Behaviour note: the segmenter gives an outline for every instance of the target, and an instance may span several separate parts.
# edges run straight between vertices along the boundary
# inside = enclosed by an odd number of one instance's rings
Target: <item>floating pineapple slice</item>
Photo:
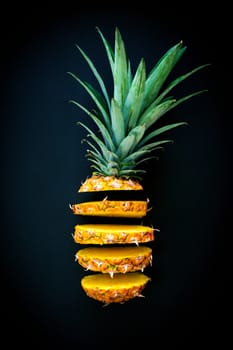
[[[133,273],[121,274],[116,274],[113,279],[107,274],[94,274],[86,276],[81,279],[81,285],[83,289],[89,297],[101,302],[105,304],[116,303],[123,303],[127,301],[136,297],[143,297],[142,292],[146,285],[150,280],[150,278],[141,272],[131,272]]]
[[[97,271],[95,272],[109,273],[112,278],[115,273],[125,273],[139,271],[143,271],[150,264],[152,264],[152,248],[144,246],[139,247],[113,247],[109,248],[103,247],[100,248],[96,247],[92,247],[86,248],[79,250],[76,254],[76,261],[87,270]]]
[[[85,180],[81,185],[79,189],[79,192],[91,192],[100,191],[119,190],[143,190],[143,188],[141,184],[136,180],[124,178],[118,178],[114,176],[104,176],[92,174],[94,175],[90,177]]]
[[[99,216],[112,217],[120,217],[141,218],[146,216],[148,210],[147,201],[136,201],[132,200],[122,201],[109,200],[105,199],[101,201],[85,202],[71,205],[71,208],[74,214],[79,215]]]
[[[101,244],[99,245],[108,244],[125,244],[134,243],[137,245],[141,243],[149,242],[154,240],[154,233],[155,229],[151,227],[147,226],[139,225],[135,225],[107,224],[79,224],[75,226],[74,233],[74,242],[82,244]]]

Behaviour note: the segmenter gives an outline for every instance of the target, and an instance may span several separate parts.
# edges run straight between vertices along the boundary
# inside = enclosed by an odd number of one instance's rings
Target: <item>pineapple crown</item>
[[[155,123],[165,114],[174,107],[207,90],[203,90],[195,92],[178,99],[168,95],[173,88],[192,75],[209,64],[201,65],[178,77],[164,87],[164,83],[175,66],[182,56],[186,49],[181,41],[172,47],[164,54],[147,75],[144,58],[142,57],[134,74],[132,74],[131,65],[126,53],[125,45],[118,27],[115,28],[115,45],[113,49],[99,28],[97,26],[97,31],[103,43],[111,70],[113,79],[113,97],[109,96],[104,82],[93,62],[85,52],[77,45],[76,46],[87,63],[100,86],[100,92],[90,84],[82,80],[74,73],[68,72],[86,91],[95,103],[96,110],[89,110],[74,99],[69,101],[86,113],[98,127],[100,133],[97,134],[81,121],[77,122],[88,131],[88,136],[85,140],[90,147],[87,151],[87,159],[92,163],[93,173],[98,175],[135,178],[141,179],[141,175],[146,171],[139,165],[149,159],[154,158],[153,154],[155,150],[162,149],[165,144],[173,141],[169,139],[155,139],[160,135],[170,130],[186,124],[188,122],[178,122],[156,127]]]

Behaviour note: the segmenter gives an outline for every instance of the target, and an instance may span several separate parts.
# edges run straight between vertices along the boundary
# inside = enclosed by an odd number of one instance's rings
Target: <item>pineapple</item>
[[[141,270],[143,272],[148,265],[152,265],[152,248],[144,246],[139,247],[118,247],[104,248],[92,247],[81,249],[76,253],[75,257],[77,262],[83,267],[87,270],[98,272],[107,273],[113,278],[115,273],[124,273],[133,272]]]
[[[115,39],[113,48],[97,26],[97,31],[104,47],[113,78],[113,87],[112,96],[108,93],[105,83],[92,60],[78,45],[77,47],[96,79],[99,89],[81,79],[75,73],[67,72],[70,76],[82,86],[92,99],[95,108],[89,109],[75,100],[69,101],[90,117],[98,132],[79,120],[78,124],[86,130],[87,158],[90,163],[91,172],[80,186],[77,192],[79,203],[70,204],[70,208],[75,215],[92,216],[134,218],[143,218],[151,208],[147,208],[149,201],[142,185],[143,177],[146,172],[143,164],[155,157],[155,153],[174,140],[162,136],[171,130],[188,124],[183,121],[157,126],[161,117],[177,106],[207,90],[196,91],[177,99],[170,95],[171,91],[179,84],[209,64],[204,64],[194,68],[170,82],[167,81],[171,73],[185,52],[186,48],[181,41],[169,48],[151,70],[147,74],[145,61],[142,57],[133,73],[123,39],[117,26],[115,30]],[[81,280],[81,284],[88,296],[105,303],[118,302],[122,303],[137,296],[141,296],[141,292],[150,278],[141,272],[151,259],[150,253],[137,270],[136,263],[137,259],[136,252],[141,256],[140,250],[131,251],[127,244],[136,244],[138,249],[140,244],[153,241],[155,228],[147,226],[131,224],[90,224],[75,225],[74,240],[78,244],[106,245],[110,247],[89,248],[79,251],[76,256],[77,261],[88,270],[100,271],[100,273],[86,276]],[[130,261],[131,268],[126,269],[124,261]],[[124,244],[124,247],[113,247],[114,244]]]
[[[99,216],[112,217],[122,217],[141,218],[145,216],[149,210],[147,206],[148,201],[130,200],[109,200],[105,197],[102,201],[84,202],[76,204],[71,205],[71,208],[74,214],[79,215]]]
[[[82,287],[86,293],[89,297],[97,300],[104,303],[105,306],[111,303],[123,303],[136,297],[144,297],[141,293],[144,289],[146,285],[151,279],[151,278],[140,272],[131,272],[126,274],[118,274],[112,278],[107,274],[103,274],[99,273],[91,275],[85,276],[81,279],[81,283]]]
[[[128,244],[132,243],[138,245],[142,243],[150,242],[154,240],[154,231],[155,229],[149,226],[126,224],[76,224],[74,232],[74,242],[82,244],[101,244],[99,245],[108,244]]]

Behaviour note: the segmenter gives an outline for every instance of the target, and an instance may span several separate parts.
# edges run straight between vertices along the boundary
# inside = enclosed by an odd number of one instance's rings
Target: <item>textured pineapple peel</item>
[[[105,176],[140,178],[145,171],[140,165],[147,160],[154,158],[153,153],[173,141],[161,136],[170,130],[187,124],[187,122],[177,122],[158,127],[156,123],[161,117],[175,107],[207,90],[196,91],[177,99],[170,96],[171,90],[195,73],[210,64],[204,64],[194,68],[170,82],[167,82],[169,76],[184,53],[186,48],[181,41],[166,51],[147,75],[144,58],[141,59],[134,73],[119,29],[116,26],[114,47],[109,42],[98,27],[97,31],[103,44],[111,71],[113,80],[113,95],[109,95],[104,81],[90,57],[78,46],[76,46],[88,65],[99,85],[99,90],[89,83],[85,82],[72,72],[68,72],[86,91],[92,99],[95,108],[91,109],[87,108],[75,100],[70,101],[86,113],[92,120],[100,132],[97,133],[82,122],[77,122],[89,132],[86,141],[90,147],[87,151],[87,158],[92,164],[91,166],[97,175],[101,174]]]

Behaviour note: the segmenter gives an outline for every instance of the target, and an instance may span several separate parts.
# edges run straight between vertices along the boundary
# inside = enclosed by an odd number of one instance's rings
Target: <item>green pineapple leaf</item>
[[[171,104],[167,111],[171,110],[172,108],[176,107],[180,104],[192,98],[193,98],[193,97],[208,91],[209,90],[203,89],[205,90],[202,90],[192,93],[181,98],[174,102],[174,104]]]
[[[118,28],[116,28],[115,33],[115,42],[114,63],[113,77],[114,85],[114,98],[117,102],[121,109],[123,107],[126,95],[128,92],[128,76],[127,57],[123,40],[122,39],[120,32]]]
[[[204,64],[199,66],[185,74],[181,76],[180,76],[171,82],[167,87],[157,98],[154,102],[156,104],[160,103],[169,92],[176,86],[195,73],[200,70],[210,65],[211,64]]]
[[[99,84],[104,96],[108,106],[108,107],[110,111],[110,103],[108,94],[103,80],[92,61],[81,48],[77,45],[76,46],[80,52],[87,62],[89,66],[97,80]]]
[[[104,140],[105,144],[111,151],[115,151],[115,146],[112,140],[111,136],[108,131],[104,124],[102,123],[100,119],[99,119],[92,113],[83,106],[77,102],[73,100],[70,101],[70,102],[76,105],[90,116],[93,121],[95,122],[99,129],[101,133]],[[77,123],[80,124],[80,122]]]
[[[80,83],[92,98],[99,110],[104,121],[106,126],[110,129],[110,121],[108,108],[104,100],[97,90],[89,84],[85,82],[84,82],[80,79],[74,74],[70,72],[68,72],[74,79]]]
[[[175,45],[166,52],[151,71],[147,78],[145,88],[145,93],[143,107],[145,110],[150,104],[154,102],[160,90],[168,76],[171,72],[176,64],[183,54],[187,47],[182,47],[183,43],[181,40],[179,43]]]
[[[108,156],[109,150],[102,140],[96,136],[96,134],[89,128],[84,124],[81,122],[78,123],[89,132],[88,136],[90,136],[95,142],[99,147],[102,153],[102,154],[107,161],[108,161],[107,154]]]
[[[145,83],[146,77],[146,71],[144,59],[141,59],[141,60],[129,89],[123,108],[123,114],[125,119],[125,123],[129,130],[130,129],[131,129],[137,125],[137,120],[140,114],[142,104],[144,96]]]
[[[120,160],[124,159],[128,154],[130,150],[134,144],[135,140],[135,136],[133,135],[127,135],[121,142],[117,150],[116,149],[116,154],[118,155]]]
[[[97,26],[96,28],[101,38],[105,48],[108,59],[112,73],[112,76],[114,73],[114,52],[111,46],[101,31]]]
[[[145,125],[146,129],[147,129],[153,124],[162,116],[169,110],[170,110],[172,106],[176,103],[176,100],[174,99],[170,99],[160,103],[159,105],[155,105],[152,103],[141,116],[138,122],[138,125]]]
[[[112,97],[111,104],[111,121],[112,137],[115,142],[116,145],[120,144],[120,142],[124,139],[125,135],[125,128],[124,117],[122,111],[122,110],[115,99],[113,98]]]
[[[145,136],[141,142],[136,146],[136,149],[139,149],[151,139],[154,138],[159,135],[172,129],[176,128],[180,126],[184,126],[189,124],[186,122],[177,122],[179,123],[175,123],[167,125],[166,125],[157,129],[156,129]]]

